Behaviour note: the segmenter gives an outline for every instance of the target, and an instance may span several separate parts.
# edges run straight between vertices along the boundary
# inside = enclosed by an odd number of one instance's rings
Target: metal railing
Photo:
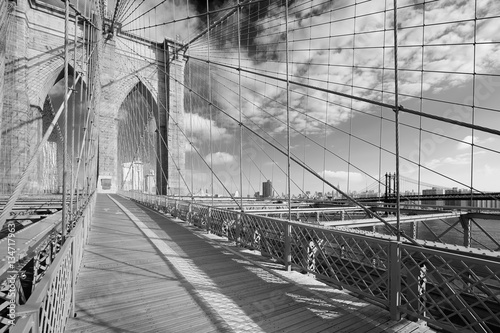
[[[75,286],[78,273],[83,255],[83,249],[88,237],[91,220],[94,211],[95,203],[95,194],[90,199],[82,214],[78,219],[74,227],[69,234],[66,240],[40,282],[36,286],[33,292],[25,304],[18,306],[15,315],[19,318],[14,326],[10,327],[10,332],[14,333],[29,332],[33,333],[42,332],[49,332],[54,333],[63,332],[68,319],[74,313],[75,301]]]
[[[171,198],[139,193],[121,193],[136,201],[184,220],[217,235],[225,237],[244,247],[254,249],[283,263],[287,269],[293,267],[316,275],[316,277],[375,301],[390,312],[394,320],[406,315],[411,319],[420,319],[448,331],[463,332],[500,332],[500,263],[497,258],[450,252],[444,250],[416,246],[400,242],[337,230],[328,229],[313,225],[254,215]]]

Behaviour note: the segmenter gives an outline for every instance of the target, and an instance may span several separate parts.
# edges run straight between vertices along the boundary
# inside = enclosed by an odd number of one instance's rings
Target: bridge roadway
[[[69,321],[65,332],[293,332],[433,332],[430,328],[407,320],[391,321],[388,311],[355,297],[347,292],[329,287],[309,276],[294,272],[286,272],[283,267],[251,251],[236,247],[216,236],[207,234],[183,222],[153,211],[122,197],[99,194],[89,240],[76,286],[76,316]]]

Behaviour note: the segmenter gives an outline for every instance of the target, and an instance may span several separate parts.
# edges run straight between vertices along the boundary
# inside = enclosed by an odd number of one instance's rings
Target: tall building
[[[123,190],[142,191],[144,190],[144,178],[143,163],[140,161],[136,161],[132,162],[127,162],[122,164],[122,174]]]
[[[267,182],[263,182],[263,192],[262,190],[263,195],[261,196],[266,197],[272,197],[273,192],[272,187],[272,182],[269,180],[265,181]]]

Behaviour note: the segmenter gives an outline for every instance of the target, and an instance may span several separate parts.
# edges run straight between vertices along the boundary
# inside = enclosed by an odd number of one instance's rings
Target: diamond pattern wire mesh
[[[199,205],[197,204],[193,204],[192,209],[191,223],[200,228],[205,228],[208,217],[209,212],[209,208],[206,206]]]
[[[239,236],[239,240],[242,246],[249,248],[258,250],[263,254],[279,260],[283,260],[285,244],[284,235],[284,221],[275,220],[259,216],[245,214],[242,216]]]
[[[166,200],[162,203],[163,209],[165,213],[173,215],[173,214],[175,210],[175,203],[173,200],[165,199]]]
[[[387,305],[389,297],[389,279],[388,274],[389,246],[387,242],[352,234],[335,232],[312,227],[298,225],[294,224],[292,228],[292,263],[303,268],[319,277],[382,302]]]
[[[401,244],[401,301],[400,312],[423,319],[448,331],[465,332],[500,332],[500,262]],[[372,299],[389,307],[389,283],[390,269],[400,267],[390,267],[389,240],[370,237],[338,230],[331,230],[300,223],[292,223],[290,242],[292,264],[314,274],[318,277]],[[173,210],[190,212],[193,223],[199,226],[205,226],[208,220],[211,232],[238,242],[242,246],[260,251],[264,255],[283,261],[285,250],[285,233],[286,221],[256,215],[252,215],[196,204],[182,204],[170,201],[166,204]]]
[[[53,279],[42,302],[42,306],[39,312],[40,320],[40,331],[47,332],[63,332],[66,320],[69,317],[71,308],[72,297],[71,292],[72,270],[72,250],[66,252],[66,254]]]
[[[236,223],[238,217],[238,213],[231,211],[224,210],[220,209],[212,209],[210,224],[210,231],[218,236],[222,236],[227,237],[231,240],[235,239],[234,238]]]
[[[189,209],[189,204],[185,202],[181,202],[179,203],[178,204],[178,208],[177,217],[184,220],[187,220]]]
[[[446,329],[454,331],[491,332],[500,332],[500,263],[488,260],[457,255],[435,250],[418,248],[404,244],[402,250],[402,311],[407,313],[416,315]]]

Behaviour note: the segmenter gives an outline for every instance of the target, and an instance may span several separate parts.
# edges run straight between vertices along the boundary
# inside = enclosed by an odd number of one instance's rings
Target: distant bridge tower
[[[385,197],[387,200],[387,198],[396,196],[396,174],[386,173],[385,176]]]

